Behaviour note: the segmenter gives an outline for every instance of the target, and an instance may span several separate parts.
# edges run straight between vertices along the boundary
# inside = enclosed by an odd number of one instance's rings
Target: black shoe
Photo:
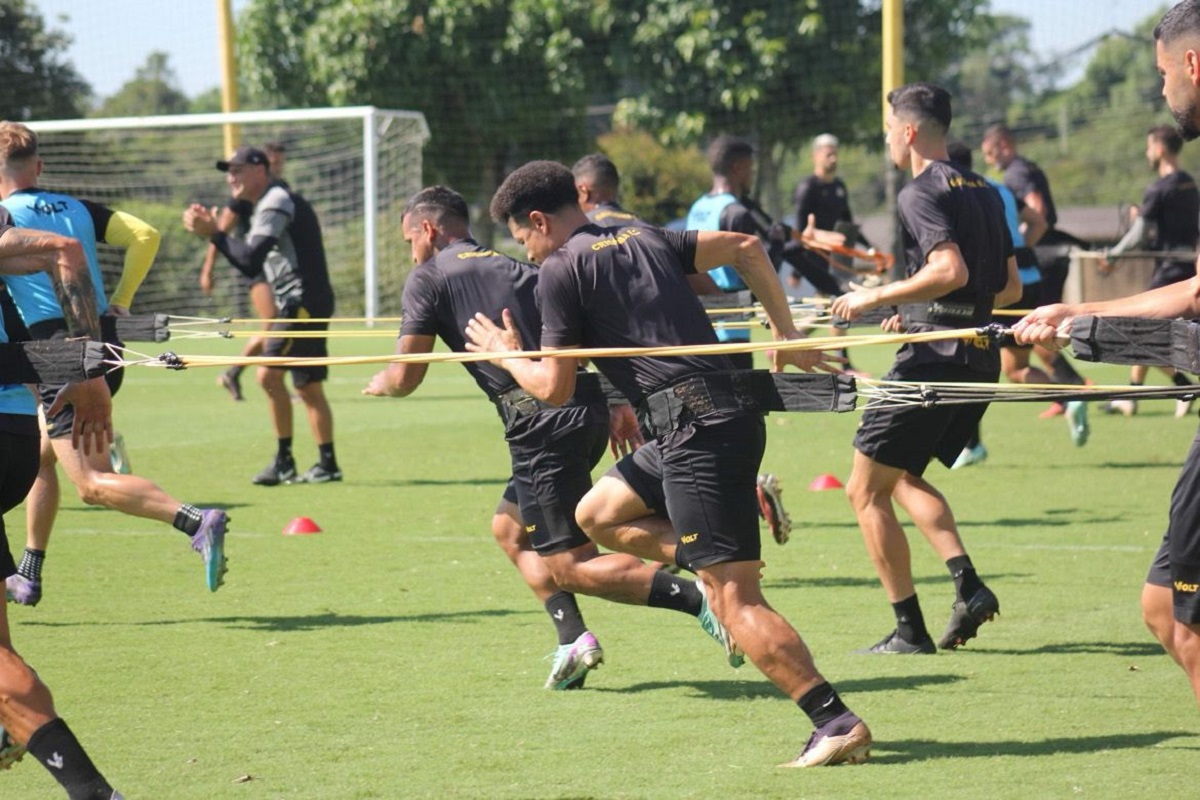
[[[218,378],[218,383],[228,391],[234,401],[243,401],[244,399],[240,385],[240,376],[236,376],[226,372]]]
[[[272,486],[294,482],[297,476],[294,460],[290,459],[281,461],[277,459],[270,464],[254,477],[252,482],[257,485]]]
[[[922,641],[914,643],[901,638],[897,630],[894,630],[872,647],[856,651],[861,654],[907,655],[928,654],[935,654],[937,649],[932,640],[926,636]]]
[[[343,480],[343,474],[340,469],[335,468],[330,470],[318,463],[314,465],[301,476],[297,482],[312,483],[338,482]]]
[[[986,586],[982,586],[967,601],[955,600],[947,629],[938,645],[943,649],[955,649],[976,636],[978,629],[983,623],[991,620],[999,611],[998,599]]]

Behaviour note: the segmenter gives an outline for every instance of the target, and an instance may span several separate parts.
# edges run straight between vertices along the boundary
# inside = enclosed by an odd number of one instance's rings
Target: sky
[[[100,98],[115,93],[154,50],[168,53],[185,95],[192,97],[219,85],[216,0],[30,0],[51,26],[69,33],[75,40],[67,55]],[[1134,24],[1167,5],[1159,0],[991,0],[991,11],[1025,17],[1032,21],[1032,46],[1039,57],[1065,52],[1112,29],[1129,30]],[[235,15],[249,0],[233,0]],[[60,15],[70,18],[61,22]]]

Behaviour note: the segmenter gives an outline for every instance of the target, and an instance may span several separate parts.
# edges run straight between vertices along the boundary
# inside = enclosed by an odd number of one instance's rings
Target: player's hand
[[[511,312],[505,308],[502,313],[503,327],[498,326],[490,319],[481,313],[476,313],[473,319],[469,321],[465,330],[467,341],[465,345],[468,352],[517,352],[523,349],[519,333],[516,329]]]
[[[110,305],[106,313],[115,317],[127,317],[131,315],[129,309],[123,306],[115,305]]]
[[[202,292],[205,296],[211,296],[214,289],[214,285],[213,270],[202,270],[199,279],[199,285]]]
[[[881,329],[886,332],[893,333],[903,333],[903,328],[902,317],[898,314],[888,316],[880,324]]]
[[[610,449],[614,459],[619,459],[633,452],[645,443],[643,439],[636,415],[631,405],[627,404],[609,406],[610,426]]]
[[[782,372],[786,366],[791,365],[804,372],[819,372],[836,373],[841,371],[840,364],[844,364],[846,359],[834,353],[820,350],[777,349],[769,351],[772,372]],[[789,340],[795,340],[805,338],[798,333],[793,336],[788,336]]]
[[[851,282],[848,286],[851,290],[833,299],[831,303],[830,309],[833,316],[852,322],[864,314],[880,305],[878,288],[867,288],[859,284]]]
[[[85,381],[68,384],[59,391],[47,412],[48,417],[54,415],[70,404],[74,409],[74,421],[72,429],[72,448],[81,449],[88,456],[94,448],[99,453],[113,442],[111,394],[102,376]]]
[[[382,370],[374,375],[362,391],[362,395],[386,397],[391,396],[390,387],[387,370]]]
[[[216,221],[218,210],[214,207],[210,209],[198,204],[191,204],[182,214],[183,224],[186,230],[203,238],[208,238],[219,230]]]
[[[1041,345],[1053,350],[1061,349],[1064,343],[1062,340],[1069,337],[1071,322],[1076,315],[1070,306],[1062,303],[1039,307],[1012,326],[1012,332],[1017,343],[1023,345]]]

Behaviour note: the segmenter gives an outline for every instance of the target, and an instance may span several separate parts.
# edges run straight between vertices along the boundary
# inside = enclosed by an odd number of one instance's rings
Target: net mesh
[[[33,126],[39,133],[39,148],[46,165],[39,185],[131,213],[154,225],[163,237],[159,253],[134,302],[134,313],[157,312],[198,316],[252,316],[244,286],[223,257],[218,257],[213,295],[205,296],[199,289],[199,273],[207,244],[182,228],[181,211],[192,203],[218,207],[229,200],[223,174],[214,168],[225,147],[221,123],[183,124],[188,118],[149,118],[134,128],[116,120],[107,128],[103,119]],[[260,146],[266,142],[284,143],[287,159],[283,178],[312,204],[320,220],[339,314],[361,317],[367,310],[366,284],[367,250],[365,185],[373,178],[378,314],[391,316],[399,312],[399,294],[409,257],[399,226],[399,215],[407,197],[420,188],[425,127],[422,115],[402,112],[373,112],[376,165],[374,176],[367,176],[363,118],[324,119],[317,114],[273,119],[271,113],[239,122],[242,143]],[[108,288],[114,286],[123,264],[123,252],[115,247],[98,246]]]

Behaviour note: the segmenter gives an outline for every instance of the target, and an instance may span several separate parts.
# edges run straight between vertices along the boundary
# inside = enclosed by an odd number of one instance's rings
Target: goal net
[[[163,239],[156,261],[134,300],[133,313],[161,312],[192,316],[253,316],[244,290],[228,262],[220,255],[213,273],[217,283],[210,298],[199,290],[199,275],[207,243],[183,229],[180,213],[192,202],[219,207],[230,199],[224,176],[214,165],[224,156],[224,125],[236,125],[240,144],[282,143],[287,150],[283,178],[312,204],[320,220],[339,316],[397,316],[402,282],[411,264],[398,219],[406,199],[421,187],[423,145],[430,135],[422,113],[356,107],[342,108],[37,122],[29,124],[39,134],[39,147],[45,166],[39,185],[134,214],[157,227]],[[122,251],[100,244],[100,259],[110,291],[122,267]]]

